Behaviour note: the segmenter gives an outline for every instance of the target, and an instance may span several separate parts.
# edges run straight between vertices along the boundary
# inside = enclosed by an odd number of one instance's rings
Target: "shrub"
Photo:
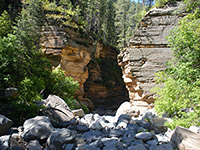
[[[17,87],[19,91],[19,97],[15,99],[10,99],[6,101],[6,108],[2,106],[0,109],[2,114],[8,114],[8,118],[9,117],[18,123],[22,123],[26,119],[34,116],[38,114],[41,108],[36,105],[36,102],[41,100],[44,96],[40,92],[46,88],[47,94],[54,94],[59,96],[66,101],[70,108],[79,108],[81,107],[78,103],[73,97],[75,92],[79,86],[77,82],[71,77],[65,77],[64,72],[59,69],[57,70],[51,71],[51,67],[49,62],[41,54],[39,45],[40,41],[40,35],[42,24],[43,24],[42,19],[43,17],[42,4],[40,0],[28,0],[26,4],[18,18],[16,25],[13,30],[13,34],[8,34],[7,37],[0,37],[0,88]]]
[[[173,51],[174,58],[169,64],[169,68],[165,72],[157,73],[157,82],[160,84],[154,90],[159,96],[155,103],[155,109],[159,114],[166,113],[171,117],[173,117],[174,121],[173,123],[167,125],[173,128],[178,125],[182,125],[183,126],[188,127],[192,125],[200,125],[199,117],[200,117],[200,82],[200,17],[199,12],[200,14],[198,7],[194,12],[189,14],[185,17],[181,21],[178,27],[173,30],[168,39],[170,47]]]
[[[176,3],[177,0],[156,0],[155,3],[155,7],[163,7],[167,5],[168,4]]]
[[[76,81],[74,81],[72,77],[65,77],[64,70],[63,72],[60,68],[56,68],[58,69],[53,70],[51,74],[50,78],[47,82],[46,89],[48,93],[53,94],[60,96],[63,100],[65,100],[67,104],[68,104],[71,109],[76,109],[81,107],[79,103],[74,99],[74,94],[78,88],[79,87],[79,83]],[[52,82],[49,82],[50,81]]]
[[[0,37],[8,36],[7,35],[7,34],[12,32],[12,22],[10,17],[8,13],[6,12],[8,11],[5,11],[1,14],[0,19]]]

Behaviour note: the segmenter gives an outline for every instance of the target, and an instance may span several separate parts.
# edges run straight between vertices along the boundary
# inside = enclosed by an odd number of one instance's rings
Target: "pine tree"
[[[130,5],[130,0],[118,0],[116,4],[116,25],[118,33],[118,47],[121,48],[122,48],[126,46],[127,38],[127,33],[128,21],[127,16],[128,18],[128,12]]]
[[[106,27],[107,39],[108,43],[110,43],[112,45],[116,46],[116,38],[117,40],[116,35],[115,20],[115,13],[116,13],[114,4],[115,0],[109,0],[108,2],[107,19],[107,29]]]

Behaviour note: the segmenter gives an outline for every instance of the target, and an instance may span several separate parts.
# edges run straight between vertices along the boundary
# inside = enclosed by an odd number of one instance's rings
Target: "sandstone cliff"
[[[113,103],[113,98],[115,101],[116,107],[123,101],[127,100],[127,92],[124,84],[121,78],[121,73],[120,69],[117,64],[117,50],[109,46],[105,46],[102,42],[94,40],[90,35],[82,30],[76,28],[68,27],[61,28],[56,25],[52,25],[43,27],[41,42],[43,52],[45,53],[51,62],[53,68],[60,67],[65,71],[65,76],[71,76],[80,83],[80,87],[76,94],[77,99],[82,103],[86,104],[90,109],[94,109],[94,103],[96,107],[97,106],[103,105],[107,107],[110,103]],[[108,64],[105,60],[111,60],[112,64]],[[116,75],[113,79],[110,75]],[[110,76],[109,79],[105,77]],[[102,64],[103,61],[106,64]],[[114,71],[113,74],[110,73]]]
[[[176,6],[171,8],[164,9],[160,8],[160,9],[155,8],[149,11],[141,21],[137,31],[136,32],[129,42],[128,47],[123,50],[118,56],[118,64],[122,67],[123,73],[123,78],[127,88],[129,92],[129,97],[133,106],[136,106],[136,109],[142,111],[152,107],[153,106],[154,98],[153,94],[150,91],[151,88],[155,86],[155,72],[157,72],[166,69],[165,63],[171,59],[171,54],[170,49],[167,45],[167,41],[166,37],[177,23],[182,16],[174,13],[178,8]]]

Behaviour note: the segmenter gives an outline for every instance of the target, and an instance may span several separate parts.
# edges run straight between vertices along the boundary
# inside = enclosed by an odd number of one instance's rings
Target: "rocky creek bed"
[[[191,139],[190,135],[192,134],[192,139],[193,144],[200,139],[197,134],[189,130],[185,131],[187,129],[179,127],[173,132],[169,129],[161,125],[157,125],[162,121],[157,122],[160,118],[150,111],[147,111],[144,115],[137,118],[133,117],[128,114],[118,114],[114,116],[109,115],[87,114],[83,114],[82,111],[74,111],[74,116],[70,119],[66,121],[56,121],[52,119],[54,117],[42,116],[37,116],[33,118],[26,120],[22,126],[16,128],[12,127],[11,129],[12,121],[1,114],[0,119],[0,134],[2,135],[0,138],[0,150],[26,150],[24,149],[33,150],[175,150],[178,146],[180,150],[180,143],[183,148],[187,148],[180,140],[184,140],[187,144],[189,143],[187,139]],[[182,136],[182,129],[185,135]],[[59,97],[54,96],[54,100]],[[10,132],[6,135],[6,131]],[[194,129],[198,132],[197,128]],[[199,149],[198,141],[197,146]],[[66,117],[68,115],[65,113]]]

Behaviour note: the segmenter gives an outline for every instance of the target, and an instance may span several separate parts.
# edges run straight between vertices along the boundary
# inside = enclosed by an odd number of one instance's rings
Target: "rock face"
[[[47,56],[50,60],[53,68],[60,67],[65,71],[65,76],[71,76],[80,83],[80,87],[76,94],[79,101],[87,105],[90,109],[94,109],[94,106],[91,100],[95,103],[99,100],[103,100],[109,103],[108,100],[113,100],[109,98],[114,96],[117,100],[119,104],[121,100],[127,99],[126,89],[121,78],[121,73],[116,60],[117,55],[117,51],[111,47],[106,46],[99,41],[95,43],[91,36],[85,32],[80,29],[73,28],[69,27],[61,28],[55,25],[43,27],[41,40],[42,50]],[[106,79],[106,70],[101,67],[103,65],[99,65],[100,62],[104,61],[104,59],[110,59],[115,62],[113,69],[115,68],[114,72],[116,72],[116,68],[119,74],[116,78],[112,79]],[[102,81],[106,81],[106,82],[113,87],[109,89]],[[104,67],[110,66],[106,64]],[[107,68],[107,70],[112,69],[112,68]],[[116,93],[112,91],[117,90]],[[87,79],[87,84],[85,84]]]
[[[138,29],[134,35],[134,37],[130,39],[129,43],[127,48],[122,51],[118,56],[118,64],[122,67],[123,71],[123,78],[127,88],[129,92],[129,97],[133,106],[136,106],[136,109],[143,111],[152,107],[153,105],[154,99],[153,95],[150,91],[151,88],[155,86],[155,72],[157,72],[166,69],[165,63],[171,59],[171,54],[170,49],[167,45],[167,41],[166,37],[177,23],[182,16],[173,13],[177,10],[177,6],[172,8],[164,9],[158,9],[156,8],[149,11],[143,19],[142,19]]]
[[[88,77],[88,68],[86,67],[89,62],[90,62],[92,53],[93,53],[92,40],[88,37],[71,28],[61,28],[57,26],[53,25],[51,26],[44,26],[43,28],[41,42],[43,52],[47,55],[50,60],[53,67],[53,68],[60,67],[61,67],[61,69],[65,71],[65,75],[67,76],[71,76],[76,80],[79,82],[80,86],[79,90],[77,92],[77,96],[80,101],[85,100],[87,104],[85,104],[91,107],[91,108],[94,107],[88,99],[83,99],[84,91],[84,84],[86,80]],[[80,37],[82,36],[80,35],[84,36],[86,37]]]
[[[95,107],[102,106],[109,107],[118,108],[120,104],[124,101],[128,100],[128,93],[125,87],[125,85],[121,77],[122,76],[121,71],[117,63],[117,54],[118,54],[116,49],[109,46],[107,46],[101,43],[98,43],[97,46],[95,55],[93,61],[92,59],[88,65],[89,76],[85,83],[85,93],[86,91],[85,97],[90,98],[94,103]]]

